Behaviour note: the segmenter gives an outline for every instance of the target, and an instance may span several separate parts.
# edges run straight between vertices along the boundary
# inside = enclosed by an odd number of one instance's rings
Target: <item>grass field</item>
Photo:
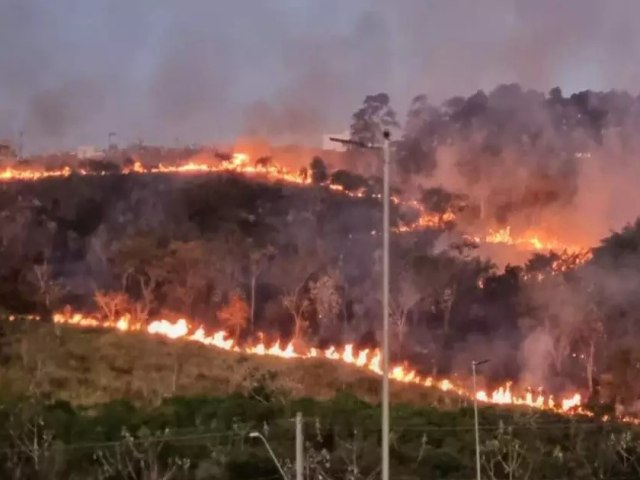
[[[176,341],[143,334],[49,325],[34,321],[5,321],[0,321],[0,395],[18,397],[31,394],[68,401],[73,404],[89,406],[117,399],[128,399],[139,405],[157,405],[166,397],[177,395],[186,396],[197,395],[222,396],[237,392],[259,396],[264,392],[283,399],[310,397],[326,400],[341,391],[349,391],[367,402],[378,403],[380,392],[380,377],[362,370],[322,359],[298,359],[288,360],[235,353],[187,341]],[[394,383],[392,387],[392,402],[419,405],[435,405],[445,408],[455,408],[468,404],[468,400],[434,389]]]

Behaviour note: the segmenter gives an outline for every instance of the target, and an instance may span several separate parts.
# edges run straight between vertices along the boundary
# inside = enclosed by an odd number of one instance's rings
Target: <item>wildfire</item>
[[[320,358],[341,363],[382,375],[381,362],[381,353],[379,349],[366,349],[358,351],[350,344],[338,347],[332,346],[324,350],[313,348],[301,350],[290,343],[285,345],[278,341],[269,346],[262,339],[253,345],[242,346],[235,343],[224,330],[208,333],[201,327],[196,328],[183,318],[174,322],[163,320],[155,320],[146,325],[133,323],[129,317],[125,316],[110,322],[76,313],[71,315],[58,313],[54,315],[54,323],[89,328],[102,328],[130,332],[145,332],[152,335],[158,335],[172,340],[180,339],[199,343],[224,350],[259,356],[271,356],[283,359],[309,359]],[[581,407],[582,397],[577,393],[564,398],[557,402],[550,396],[545,396],[540,390],[534,395],[531,391],[527,391],[522,395],[513,393],[510,382],[490,393],[478,391],[475,398],[482,402],[500,405],[519,405],[565,413],[584,413]],[[444,392],[452,392],[471,399],[474,393],[448,379],[436,379],[419,375],[416,370],[405,364],[392,366],[388,377],[398,382],[424,387],[436,388]]]
[[[236,152],[228,160],[213,162],[202,157],[195,157],[188,161],[171,165],[161,164],[155,167],[147,167],[137,161],[123,168],[123,174],[195,174],[218,173],[237,173],[250,176],[257,176],[272,181],[301,185],[311,184],[311,179],[304,170],[294,172],[272,161],[252,161],[246,153]],[[544,235],[528,232],[520,236],[512,237],[511,228],[508,226],[499,230],[491,230],[484,238],[475,236],[476,244],[483,240],[488,243],[513,245],[536,251],[565,251],[572,255],[570,260],[578,264],[588,259],[584,249],[578,247],[566,246],[555,240],[546,239]],[[419,214],[415,221],[399,225],[393,230],[398,233],[412,232],[434,228],[443,229],[456,221],[456,214],[449,210],[442,213],[428,212],[420,202],[413,200],[404,200],[392,194],[391,203],[411,208]],[[19,181],[34,181],[54,177],[66,177],[72,175],[103,175],[107,172],[97,172],[67,167],[51,170],[8,167],[0,170],[0,182]],[[363,190],[349,191],[340,185],[328,183],[326,187],[335,192],[357,198],[367,197],[380,199],[381,195]],[[563,264],[563,268],[570,268],[571,261],[567,260]]]
[[[514,238],[511,233],[511,226],[506,227],[498,230],[490,230],[485,238],[485,242],[495,244],[505,244],[517,246],[536,251],[567,251],[573,253],[580,252],[584,250],[581,246],[566,245],[554,239],[544,238],[540,233],[532,232],[527,232]]]
[[[294,173],[279,165],[267,162],[252,164],[248,156],[243,153],[234,153],[231,159],[214,164],[204,161],[188,161],[184,163],[173,165],[167,165],[161,164],[156,167],[148,168],[136,161],[132,166],[128,166],[123,169],[123,173],[127,174],[134,173],[201,173],[234,172],[252,175],[263,175],[270,179],[299,184],[306,184],[311,182],[303,173]],[[0,181],[34,181],[52,177],[66,177],[72,174],[85,175],[99,175],[101,172],[91,172],[81,169],[73,169],[69,167],[52,170],[6,167],[0,171]]]

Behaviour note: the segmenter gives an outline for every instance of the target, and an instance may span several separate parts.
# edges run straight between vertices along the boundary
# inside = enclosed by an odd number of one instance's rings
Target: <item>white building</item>
[[[331,141],[330,138],[332,137],[334,138],[349,139],[351,135],[349,129],[340,133],[330,134],[323,134],[322,149],[327,150],[333,151],[342,152],[346,151],[346,145],[338,142]]]
[[[76,156],[80,159],[99,159],[104,158],[105,155],[103,151],[94,146],[81,146],[76,149]]]

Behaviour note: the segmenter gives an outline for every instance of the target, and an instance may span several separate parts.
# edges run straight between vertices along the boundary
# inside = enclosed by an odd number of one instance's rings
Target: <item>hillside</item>
[[[248,356],[192,343],[140,334],[50,325],[28,319],[0,322],[0,421],[8,427],[0,431],[0,474],[2,478],[65,479],[276,479],[280,475],[262,444],[247,437],[252,430],[264,434],[288,473],[292,474],[294,435],[292,417],[302,411],[305,440],[305,463],[311,478],[339,478],[363,480],[376,476],[379,466],[379,378],[350,367],[323,360],[293,360]],[[523,408],[480,408],[480,433],[483,468],[492,479],[514,478],[564,479],[635,478],[640,451],[640,432],[634,427],[577,416],[565,416]],[[391,455],[394,478],[413,480],[425,478],[456,479],[473,477],[474,447],[473,411],[465,400],[435,390],[393,383],[392,387],[392,438]],[[599,458],[596,467],[590,467],[592,457]]]
[[[281,359],[268,356],[260,357],[226,351],[183,340],[171,340],[142,333],[128,333],[45,324],[36,321],[4,320],[0,325],[2,333],[0,356],[3,367],[0,371],[0,396],[34,395],[66,401],[78,406],[88,406],[124,399],[145,407],[154,406],[169,396],[227,396],[235,393],[248,394],[262,390],[273,392],[280,400],[307,397],[326,400],[345,390],[367,402],[378,403],[380,396],[380,380],[378,376],[356,368],[322,359]],[[468,404],[468,400],[434,389],[393,383],[393,402],[456,408]]]

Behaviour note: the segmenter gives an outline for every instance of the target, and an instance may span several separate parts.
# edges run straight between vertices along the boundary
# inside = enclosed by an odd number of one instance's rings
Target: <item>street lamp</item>
[[[117,134],[114,132],[109,132],[108,135],[108,142],[107,149],[110,150],[112,146],[112,138],[116,136]]]
[[[383,153],[383,270],[382,293],[383,325],[383,342],[382,365],[383,378],[382,389],[382,480],[389,480],[390,463],[389,448],[390,415],[389,406],[389,201],[390,197],[389,178],[390,154],[390,134],[389,130],[383,130],[383,146],[352,140],[348,140],[330,137],[331,141],[348,144],[367,149],[382,149]]]
[[[289,480],[283,469],[277,459],[275,455],[264,436],[259,433],[254,431],[249,433],[249,438],[257,438],[261,439],[273,460],[281,474],[284,480]]]
[[[491,360],[486,359],[481,361],[472,361],[473,392],[474,412],[475,438],[476,460],[476,476],[477,480],[481,480],[480,459],[479,434],[478,421],[477,395],[476,376],[476,368],[481,365],[488,363]]]

